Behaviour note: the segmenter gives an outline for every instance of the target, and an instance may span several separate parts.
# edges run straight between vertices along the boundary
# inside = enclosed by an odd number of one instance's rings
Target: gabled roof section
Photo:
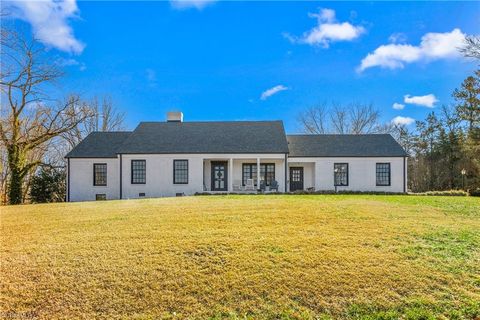
[[[133,132],[92,132],[66,155],[65,158],[117,158],[117,153],[119,148],[132,133]]]
[[[141,122],[119,149],[117,153],[128,154],[142,154],[209,153],[288,153],[288,146],[282,121],[232,121],[228,122]]]
[[[355,135],[349,134],[345,135],[335,134],[313,134],[309,135],[288,135],[287,138],[289,146],[290,157],[402,157],[407,156],[406,152],[390,134],[363,134]]]

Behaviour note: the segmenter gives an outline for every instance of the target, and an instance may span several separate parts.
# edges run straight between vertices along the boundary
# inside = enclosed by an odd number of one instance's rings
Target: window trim
[[[107,163],[93,163],[93,186],[107,186],[108,180],[108,168]],[[101,184],[97,183],[96,178],[96,167],[101,165],[105,165],[106,170],[105,171],[105,184]]]
[[[189,163],[188,159],[174,159],[173,162],[173,184],[189,184]],[[175,166],[176,162],[182,162],[185,161],[186,163],[186,182],[177,182],[176,179],[176,170],[177,170]],[[182,168],[181,170],[183,170]]]
[[[334,176],[334,186],[338,187],[342,187],[349,186],[349,163],[334,163],[334,168],[333,172]],[[337,180],[335,176],[336,175],[335,168],[336,165],[346,165],[346,184],[337,184]]]
[[[375,167],[376,169],[375,179],[376,181],[376,186],[391,186],[391,163],[389,162],[377,162]],[[377,178],[378,172],[378,165],[388,165],[388,184],[378,184],[378,176]]]
[[[260,167],[265,166],[264,176],[263,176],[265,183],[267,180],[267,167],[268,165],[272,165],[273,167],[273,179],[272,181],[276,180],[276,164],[274,163],[260,163]],[[249,163],[242,163],[242,186],[246,186],[246,182],[244,178],[244,167],[246,166],[250,166],[250,167],[258,165],[256,164],[258,163],[253,163],[247,162]],[[256,187],[257,183],[257,179],[254,179],[254,184]],[[252,173],[253,173],[253,171],[249,171]],[[266,186],[270,186],[268,185],[266,184]],[[259,177],[262,178],[262,176]],[[260,171],[261,173],[261,168]]]
[[[131,159],[131,184],[146,184],[146,160],[144,159]],[[135,162],[144,162],[145,164],[145,177],[144,182],[134,182],[133,179],[133,163]]]

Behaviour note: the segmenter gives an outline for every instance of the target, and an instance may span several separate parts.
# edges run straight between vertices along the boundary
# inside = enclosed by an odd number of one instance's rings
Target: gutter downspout
[[[287,167],[288,167],[287,161],[288,157],[287,153],[285,153],[285,181],[284,190],[286,194],[287,190],[287,180],[288,182],[287,176],[288,172],[286,171],[288,171]]]
[[[403,162],[403,192],[406,193],[406,165],[407,157],[404,157]]]
[[[123,196],[122,187],[122,154],[119,154],[120,159],[119,163],[120,167],[120,178],[119,176],[120,186],[119,190],[120,194],[120,198],[121,200]]]
[[[70,158],[67,158],[67,194],[66,201],[69,202],[70,202]]]

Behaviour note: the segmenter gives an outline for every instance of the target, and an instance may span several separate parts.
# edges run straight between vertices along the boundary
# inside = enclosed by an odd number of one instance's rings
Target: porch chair
[[[245,187],[245,191],[255,191],[254,180],[252,179],[247,179]]]
[[[271,191],[275,191],[278,192],[279,186],[278,187],[278,182],[275,180],[273,180],[270,184],[269,190]]]
[[[263,180],[261,180],[260,183],[260,190],[262,193],[266,191],[266,182]]]

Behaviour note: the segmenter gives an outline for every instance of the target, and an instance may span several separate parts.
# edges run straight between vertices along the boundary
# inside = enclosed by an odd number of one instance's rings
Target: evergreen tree
[[[63,170],[54,169],[47,167],[41,167],[38,173],[33,177],[30,192],[31,201],[35,203],[41,203],[60,202],[65,200],[65,174]]]
[[[464,161],[464,167],[467,172],[467,187],[472,189],[480,186],[480,100],[480,70],[475,70],[474,75],[466,78],[462,83],[460,88],[454,91],[453,96],[457,102],[457,113],[460,120],[466,122],[467,130],[466,140],[463,144]]]
[[[477,129],[480,124],[480,70],[475,70],[474,75],[466,78],[461,85],[460,89],[455,89],[453,93],[453,97],[457,102],[457,112],[460,119],[467,122],[469,134],[474,133],[471,131]]]

